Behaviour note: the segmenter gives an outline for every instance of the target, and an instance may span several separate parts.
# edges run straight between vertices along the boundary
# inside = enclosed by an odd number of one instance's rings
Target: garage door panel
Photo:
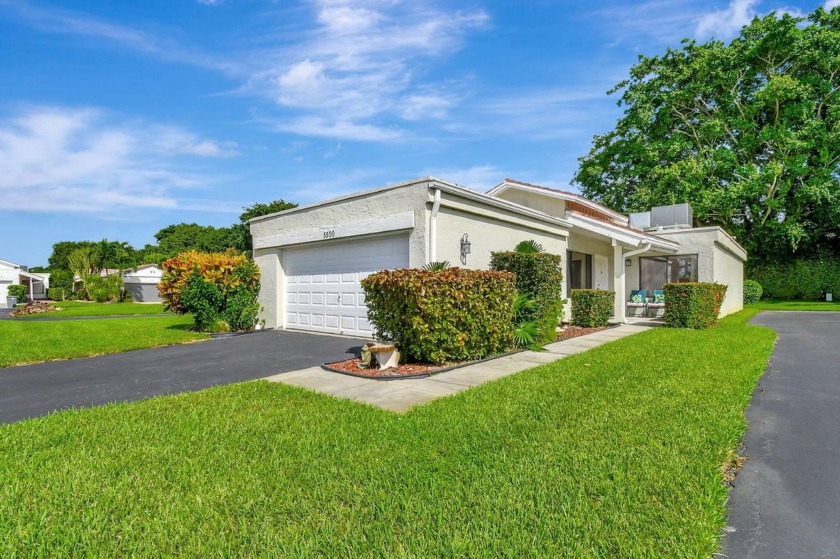
[[[360,281],[372,273],[384,269],[404,268],[408,266],[408,240],[406,236],[324,244],[305,248],[287,250],[284,259],[286,293],[285,297],[288,327],[354,335],[370,336],[371,331]]]

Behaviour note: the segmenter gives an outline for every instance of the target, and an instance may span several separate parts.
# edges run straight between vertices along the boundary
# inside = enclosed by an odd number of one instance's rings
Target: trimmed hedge
[[[613,312],[615,300],[615,291],[595,289],[573,289],[571,293],[572,311],[571,325],[585,327],[605,327]]]
[[[505,252],[491,252],[490,270],[513,272],[516,277],[516,288],[518,292],[527,296],[534,301],[533,308],[524,308],[516,318],[516,322],[534,322],[538,330],[538,343],[547,343],[555,340],[557,326],[563,311],[565,300],[562,296],[563,277],[561,256],[549,253],[533,252]]]
[[[442,271],[428,271],[417,269],[385,270],[366,277],[361,283],[365,295],[369,318],[379,338],[396,341],[404,360],[436,364],[479,359],[503,352],[511,348],[513,343],[512,325],[513,303],[516,293],[514,274],[508,272],[468,270],[459,268],[450,268]]]
[[[763,287],[756,281],[747,279],[743,282],[743,298],[744,304],[750,304],[758,302],[761,298],[763,293]]]
[[[840,258],[826,258],[825,259],[801,260],[773,263],[748,263],[747,277],[761,284],[765,298],[785,300],[822,300],[826,292],[834,293],[836,299],[840,293]]]
[[[7,295],[11,297],[16,297],[18,302],[21,303],[28,297],[28,291],[26,286],[17,284],[12,284],[7,287]]]
[[[710,327],[717,322],[721,306],[727,290],[727,286],[715,283],[672,283],[663,285],[665,304],[664,320],[668,327],[701,329]]]

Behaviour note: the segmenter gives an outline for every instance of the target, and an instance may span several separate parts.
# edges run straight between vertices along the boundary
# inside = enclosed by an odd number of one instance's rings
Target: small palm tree
[[[524,240],[517,244],[515,248],[515,252],[525,254],[532,254],[543,253],[544,249],[542,245],[538,243],[534,240]]]
[[[515,347],[522,348],[527,348],[533,351],[539,351],[544,348],[537,341],[539,334],[539,329],[536,323],[522,318],[522,313],[527,309],[534,309],[537,302],[526,294],[518,293],[513,301],[514,327],[513,335]]]
[[[426,271],[432,271],[436,272],[438,271],[442,271],[450,267],[449,261],[436,261],[434,262],[430,262],[424,265],[422,269]]]

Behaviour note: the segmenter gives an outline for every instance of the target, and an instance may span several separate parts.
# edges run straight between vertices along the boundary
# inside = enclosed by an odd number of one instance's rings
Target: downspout
[[[642,248],[623,254],[623,258],[627,258],[641,254],[649,251],[652,247],[651,243],[647,242]]]
[[[429,235],[430,249],[430,255],[429,262],[437,262],[437,224],[436,220],[441,202],[441,192],[440,188],[435,188],[434,193],[434,200],[431,214]]]

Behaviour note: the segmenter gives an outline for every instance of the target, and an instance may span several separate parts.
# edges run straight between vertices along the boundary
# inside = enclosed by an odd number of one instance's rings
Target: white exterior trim
[[[414,228],[414,212],[405,212],[384,217],[362,219],[344,223],[340,223],[328,228],[314,228],[310,230],[305,230],[254,238],[254,249],[262,249],[294,245],[318,241],[333,240],[350,237],[409,229]]]
[[[644,243],[649,243],[659,249],[670,251],[677,251],[679,248],[679,243],[643,233],[631,231],[619,226],[573,212],[567,212],[567,218],[573,225],[592,232],[605,236],[622,243],[636,247],[640,246]]]
[[[577,203],[609,216],[625,225],[629,223],[628,217],[614,210],[573,193],[568,193],[544,187],[517,182],[511,182],[506,180],[490,190],[487,194],[494,197],[509,189],[522,190]]]

